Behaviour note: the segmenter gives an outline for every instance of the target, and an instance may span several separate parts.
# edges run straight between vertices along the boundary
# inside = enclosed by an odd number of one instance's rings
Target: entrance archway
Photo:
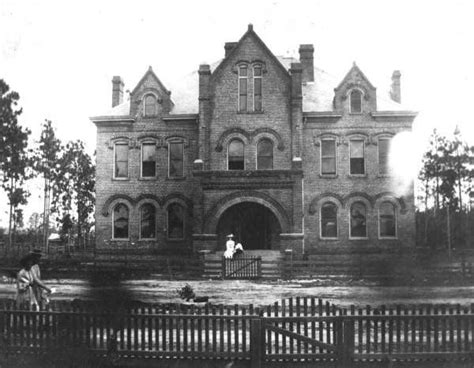
[[[218,244],[222,244],[222,249],[226,240],[226,235],[231,233],[235,236],[234,240],[243,244],[244,249],[248,250],[265,249],[279,249],[279,235],[281,232],[281,227],[278,220],[271,210],[263,205],[253,202],[242,202],[229,207],[221,216],[217,225]]]

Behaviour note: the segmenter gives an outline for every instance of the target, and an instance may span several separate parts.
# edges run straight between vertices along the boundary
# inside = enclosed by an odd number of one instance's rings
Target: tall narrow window
[[[144,115],[148,117],[151,116],[155,116],[157,113],[157,102],[155,96],[151,94],[147,94],[144,99]]]
[[[264,138],[259,141],[257,148],[257,170],[269,170],[273,169],[273,143],[270,139]]]
[[[142,150],[141,154],[142,158],[142,162],[141,173],[143,178],[148,178],[156,176],[156,143],[142,143]]]
[[[337,238],[337,206],[333,203],[327,202],[322,205],[321,210],[321,238]]]
[[[168,218],[168,239],[184,239],[184,207],[177,203],[173,203],[168,206],[168,212],[167,210]]]
[[[366,209],[365,205],[361,202],[356,202],[351,206],[351,210],[350,214],[351,216],[350,227],[351,225],[350,232],[350,236],[354,238],[363,238],[367,237],[366,216]]]
[[[321,141],[321,174],[336,174],[336,141],[333,139],[325,139]]]
[[[128,178],[128,149],[129,151],[128,143],[123,142],[121,143],[116,143],[114,147],[115,155],[115,161],[114,178]]]
[[[350,174],[358,175],[365,174],[364,149],[364,140],[350,140]]]
[[[258,111],[256,112],[262,111],[262,69],[261,65],[256,65],[253,70],[254,92],[254,111]]]
[[[350,96],[350,102],[351,112],[354,113],[361,113],[362,109],[362,94],[359,90],[355,89],[351,91]]]
[[[184,144],[181,142],[173,142],[169,144],[169,178],[183,177],[184,175],[183,159],[184,151]]]
[[[243,112],[247,111],[247,88],[248,74],[248,70],[247,66],[243,65],[239,67],[239,111]]]
[[[156,210],[154,205],[148,203],[143,205],[140,210],[140,239],[154,239],[156,236]]]
[[[379,174],[384,175],[388,174],[389,172],[389,159],[390,143],[390,139],[385,138],[381,138],[378,142],[378,156],[379,170]]]
[[[395,208],[393,204],[389,202],[383,202],[379,209],[379,233],[380,237],[389,237],[391,238],[396,237],[396,227]]]
[[[128,208],[125,204],[121,203],[115,206],[113,213],[113,239],[128,239],[129,235],[129,212]]]
[[[228,150],[228,170],[244,170],[244,145],[242,141],[238,139],[234,139],[229,143]]]

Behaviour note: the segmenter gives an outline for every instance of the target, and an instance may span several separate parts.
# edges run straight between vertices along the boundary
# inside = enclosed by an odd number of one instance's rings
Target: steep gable
[[[130,115],[139,117],[144,116],[144,100],[147,95],[152,95],[156,99],[157,107],[156,115],[168,114],[173,107],[173,103],[170,97],[171,93],[164,85],[156,75],[150,66],[149,68],[131,93],[130,97],[131,101],[130,108]]]
[[[334,104],[335,110],[343,113],[351,111],[350,102],[350,95],[355,89],[362,93],[362,104],[361,113],[377,111],[377,102],[376,89],[360,69],[354,62],[352,67],[340,83],[334,90]]]

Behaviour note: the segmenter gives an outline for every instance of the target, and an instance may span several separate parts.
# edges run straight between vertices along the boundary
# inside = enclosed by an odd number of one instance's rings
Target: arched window
[[[239,82],[238,86],[239,92],[239,111],[243,112],[247,111],[247,91],[248,85],[247,87],[248,79],[248,69],[246,65],[243,65],[239,66]]]
[[[153,142],[147,142],[142,144],[142,148],[141,157],[142,159],[141,174],[143,178],[152,178],[156,176],[156,144]]]
[[[156,236],[156,207],[152,204],[148,203],[141,206],[140,211],[140,239],[154,239]]]
[[[257,147],[257,170],[266,170],[273,169],[273,143],[269,138],[264,138],[259,141]]]
[[[178,203],[173,203],[168,206],[167,210],[168,230],[168,239],[184,239],[184,213],[185,215],[184,207]]]
[[[382,237],[392,238],[396,237],[396,221],[395,208],[393,204],[389,202],[384,202],[380,205],[379,212],[379,236]]]
[[[260,65],[255,65],[253,69],[254,94],[254,111],[258,112],[262,111],[262,66]]]
[[[355,89],[351,91],[350,96],[350,102],[351,112],[354,113],[361,113],[362,111],[362,95],[361,91]]]
[[[239,139],[232,139],[228,146],[228,170],[244,170],[244,146],[243,142]]]
[[[351,207],[351,213],[350,211],[351,220],[350,237],[355,238],[363,238],[367,237],[366,214],[366,206],[361,202],[355,202]]]
[[[321,221],[321,238],[337,238],[338,231],[337,226],[337,206],[333,203],[327,202],[322,205],[321,210],[320,223]]]
[[[127,206],[123,203],[119,203],[114,207],[113,216],[113,239],[129,239],[129,210]]]
[[[157,113],[157,102],[156,97],[152,94],[147,94],[144,99],[144,115],[148,117],[149,116],[155,116]]]

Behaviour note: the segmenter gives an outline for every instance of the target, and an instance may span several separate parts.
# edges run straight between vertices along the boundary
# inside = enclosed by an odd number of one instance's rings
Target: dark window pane
[[[329,238],[337,238],[337,207],[332,203],[327,203],[322,206],[321,211],[321,236]]]
[[[183,154],[184,154],[183,147],[183,143],[171,143],[169,146],[169,177],[181,177],[184,175]]]
[[[118,178],[124,177],[128,177],[128,144],[116,144],[115,147],[115,177]]]
[[[380,207],[379,211],[379,215],[380,237],[396,237],[396,231],[395,210],[394,205],[388,202],[384,202]]]
[[[382,174],[387,174],[389,170],[389,156],[390,140],[388,139],[380,139],[378,143],[378,151],[379,157],[378,156],[379,165],[379,173]]]
[[[152,95],[147,95],[145,98],[145,116],[151,116],[156,115],[156,100],[154,96]]]
[[[168,239],[180,239],[184,238],[184,208],[180,205],[175,203],[168,206]]]
[[[155,238],[156,234],[156,224],[155,207],[150,204],[146,204],[141,207],[141,215],[140,234],[140,238],[144,239],[148,239]]]
[[[239,111],[246,111],[247,109],[247,79],[245,78],[240,78],[239,81]]]
[[[350,237],[367,237],[366,226],[366,209],[364,203],[357,202],[352,205],[351,210],[351,226]]]
[[[351,112],[356,113],[360,113],[361,111],[362,94],[361,93],[359,90],[353,90],[350,95],[351,111]]]
[[[321,165],[322,163],[322,174],[336,174],[336,162],[335,158],[322,158]]]
[[[129,212],[127,207],[123,204],[119,204],[114,208],[113,219],[113,239],[127,239],[128,237]]]
[[[363,174],[365,173],[364,168],[364,159],[362,158],[351,158],[350,163],[351,166],[350,171],[351,174],[355,174],[355,175],[359,174]]]

